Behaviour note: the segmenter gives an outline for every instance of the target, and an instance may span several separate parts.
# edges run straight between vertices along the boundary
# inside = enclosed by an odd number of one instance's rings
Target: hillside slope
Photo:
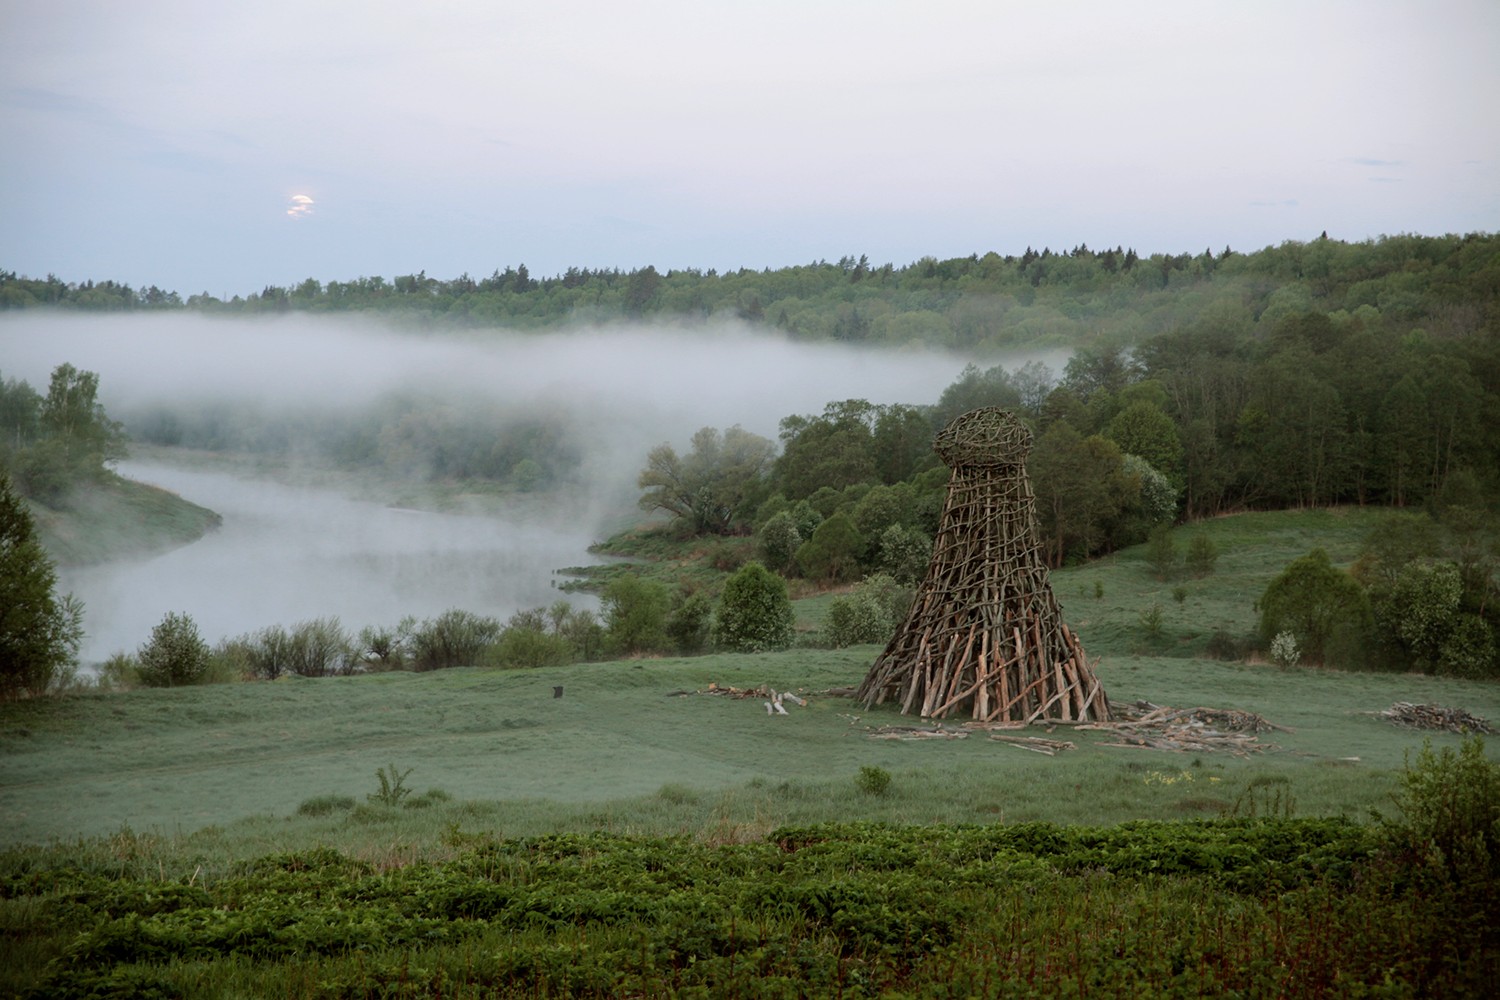
[[[191,543],[219,525],[220,515],[161,488],[110,475],[98,486],[74,492],[60,510],[31,503],[30,507],[43,545],[51,557],[61,566],[85,565],[165,550]]]

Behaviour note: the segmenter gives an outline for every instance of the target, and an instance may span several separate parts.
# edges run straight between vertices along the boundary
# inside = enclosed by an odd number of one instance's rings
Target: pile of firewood
[[[1078,729],[1107,731],[1115,734],[1115,741],[1100,744],[1106,746],[1134,747],[1181,752],[1229,752],[1239,756],[1276,748],[1275,744],[1263,744],[1258,741],[1258,734],[1269,730],[1292,731],[1251,712],[1200,707],[1176,708],[1139,702],[1132,706],[1115,706],[1118,721],[1080,725]]]
[[[1377,714],[1398,725],[1425,730],[1442,730],[1460,733],[1471,733],[1492,734],[1496,732],[1486,720],[1460,709],[1433,704],[1416,704],[1396,701],[1391,708]]]

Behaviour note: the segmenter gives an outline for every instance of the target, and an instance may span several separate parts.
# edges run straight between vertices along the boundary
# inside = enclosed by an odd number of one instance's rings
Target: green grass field
[[[713,832],[729,838],[755,837],[780,824],[856,818],[908,823],[1047,820],[1096,824],[1143,818],[1216,816],[1255,807],[1256,789],[1275,787],[1300,815],[1344,815],[1360,819],[1387,804],[1395,773],[1424,737],[1374,716],[1395,701],[1436,702],[1500,720],[1500,686],[1415,675],[1277,669],[1265,663],[1202,659],[1202,648],[1213,631],[1252,632],[1254,596],[1287,561],[1321,544],[1340,562],[1352,558],[1376,511],[1316,512],[1242,515],[1180,530],[1210,532],[1221,553],[1216,574],[1184,582],[1186,601],[1150,574],[1140,549],[1054,575],[1054,587],[1099,669],[1112,700],[1250,710],[1294,731],[1261,736],[1278,747],[1243,759],[1219,754],[1187,755],[1104,746],[1108,733],[1076,732],[1077,749],[1050,759],[974,736],[962,741],[881,741],[867,735],[874,726],[917,721],[814,692],[858,684],[878,647],[585,664],[534,671],[455,670],[79,696],[0,707],[0,836],[10,845],[112,834],[123,829],[170,838],[206,837],[237,854],[317,842],[362,851],[431,849],[452,824],[511,836],[594,828],[643,833]],[[323,795],[363,800],[376,789],[377,768],[405,769],[415,790],[439,789],[452,798],[422,810],[299,815],[299,805]],[[760,701],[672,693],[712,684],[745,688],[764,684],[813,694],[787,717],[768,717]],[[865,765],[894,775],[890,795],[859,795],[853,780]],[[1160,636],[1148,637],[1139,617],[1153,603],[1164,609]],[[814,629],[828,599],[799,602],[801,625]]]
[[[1143,818],[1215,816],[1230,812],[1252,787],[1274,781],[1295,799],[1298,815],[1364,815],[1387,804],[1394,774],[1423,737],[1372,715],[1399,699],[1456,705],[1487,718],[1500,718],[1500,693],[1492,685],[1413,676],[1340,674],[1186,659],[1122,655],[1105,660],[1100,674],[1114,699],[1253,710],[1296,732],[1261,735],[1279,748],[1242,758],[1215,754],[1187,755],[1104,746],[1108,733],[1056,731],[1079,747],[1050,759],[985,739],[904,742],[870,739],[869,728],[909,721],[884,708],[869,712],[847,699],[815,695],[784,717],[769,717],[759,700],[671,693],[716,684],[813,692],[857,682],[877,648],[858,649],[580,665],[535,671],[457,670],[85,696],[6,707],[0,749],[5,841],[12,844],[132,831],[230,841],[236,854],[322,842],[361,852],[401,842],[432,847],[451,823],[508,836],[597,828],[637,834],[712,831],[742,840],[784,824],[859,818],[909,823],[1049,820],[1096,824]],[[406,785],[418,792],[437,787],[453,799],[428,809],[304,818],[297,807],[319,795],[364,798],[377,790],[376,769],[411,770]],[[891,792],[879,798],[859,794],[854,779],[865,765],[892,772]],[[1436,745],[1455,744],[1458,736],[1437,735]]]

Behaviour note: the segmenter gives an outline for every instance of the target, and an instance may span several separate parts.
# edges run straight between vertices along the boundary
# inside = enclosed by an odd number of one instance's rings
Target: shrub
[[[150,638],[137,652],[137,672],[142,684],[152,687],[166,687],[196,684],[203,680],[209,668],[210,649],[200,636],[192,617],[184,613],[168,612],[160,623],[154,627]]]
[[[367,626],[360,630],[357,641],[361,656],[384,670],[399,669],[404,665],[405,659],[401,630],[383,627]]]
[[[248,676],[273,682],[293,670],[292,659],[292,636],[281,625],[266,627],[255,633],[223,645],[221,649],[228,655],[237,655],[244,663]]]
[[[304,800],[298,807],[297,814],[305,816],[322,816],[337,812],[347,812],[355,808],[356,804],[354,798],[348,796],[332,795],[323,795]]]
[[[886,574],[874,574],[862,581],[850,594],[834,598],[830,605],[824,628],[825,637],[833,647],[887,641],[900,625],[909,610],[913,591]]]
[[[793,557],[805,540],[798,531],[796,520],[789,510],[783,510],[770,517],[760,529],[757,539],[762,560],[768,566],[779,572],[783,572],[794,566]]]
[[[368,801],[388,806],[396,805],[412,791],[404,786],[405,779],[412,772],[410,768],[404,772],[398,771],[393,763],[387,768],[381,768],[375,771],[379,786],[378,791],[367,796]]]
[[[1242,660],[1256,647],[1255,636],[1238,637],[1220,628],[1212,634],[1205,648],[1205,655],[1212,659],[1229,661]]]
[[[1301,655],[1295,635],[1288,631],[1282,631],[1275,636],[1271,643],[1269,651],[1272,661],[1283,670],[1289,669],[1299,663]]]
[[[859,644],[880,642],[890,638],[890,633],[885,630],[886,622],[878,603],[869,595],[855,593],[836,597],[830,604],[824,624],[824,633],[830,645],[836,648]]]
[[[664,584],[631,575],[611,581],[604,590],[602,601],[607,646],[618,653],[631,654],[663,651],[667,646],[666,621],[670,603],[669,592]]]
[[[880,535],[879,567],[897,581],[904,584],[914,584],[924,576],[931,561],[933,544],[931,539],[919,529],[896,524],[889,527]]]
[[[794,616],[785,581],[757,562],[751,562],[731,576],[726,583],[716,610],[714,632],[716,642],[727,650],[739,652],[756,652],[785,648],[792,643]]]
[[[1353,578],[1332,566],[1325,550],[1315,549],[1306,556],[1293,561],[1268,585],[1259,602],[1261,640],[1268,646],[1277,634],[1287,630],[1296,637],[1306,659],[1321,665],[1329,661],[1342,665],[1356,662],[1363,651],[1364,641],[1372,626],[1370,606],[1363,590]]]
[[[505,629],[492,651],[492,661],[495,665],[507,668],[535,668],[565,664],[573,661],[573,646],[565,637],[528,627],[511,626]]]
[[[1159,604],[1154,604],[1140,613],[1140,621],[1143,629],[1149,638],[1156,639],[1162,635],[1164,619],[1162,608]]]
[[[502,629],[497,619],[451,608],[435,618],[424,621],[420,624],[403,623],[407,633],[405,639],[413,668],[422,671],[477,664],[483,661],[486,651],[500,636]]]
[[[874,766],[862,766],[855,780],[857,789],[864,794],[875,796],[884,796],[888,791],[891,781],[891,774],[884,769]]]
[[[849,515],[839,512],[819,524],[809,540],[799,547],[795,555],[796,562],[804,576],[814,580],[836,582],[850,579],[857,575],[859,557],[865,543]]]
[[[76,663],[78,649],[83,637],[82,604],[68,596],[55,595],[56,571],[38,539],[30,512],[5,475],[0,472],[0,699],[44,694],[64,670]]]
[[[1450,746],[1434,753],[1430,739],[1425,740],[1413,767],[1408,757],[1396,801],[1404,820],[1388,831],[1397,845],[1412,852],[1459,883],[1494,885],[1500,874],[1500,765],[1485,758],[1483,738],[1476,735],[1464,737],[1457,753]]]
[[[353,642],[336,616],[300,622],[292,630],[289,649],[291,669],[301,676],[314,677],[345,675],[353,672],[357,659]]]
[[[1158,526],[1151,531],[1147,544],[1146,557],[1154,575],[1160,580],[1167,580],[1174,576],[1180,561],[1180,556],[1170,529],[1165,526]]]
[[[695,655],[702,652],[709,640],[712,623],[713,606],[708,597],[701,593],[695,592],[682,597],[668,618],[665,627],[667,636],[678,652],[684,655]]]
[[[1214,572],[1219,552],[1213,540],[1206,534],[1199,532],[1189,540],[1185,562],[1188,572],[1197,578],[1210,575]]]
[[[138,666],[136,658],[132,655],[123,651],[116,651],[98,666],[97,681],[98,685],[102,690],[118,691],[129,690],[139,685]]]
[[[1425,672],[1477,677],[1488,676],[1495,668],[1496,651],[1488,623],[1463,608],[1464,587],[1459,567],[1451,561],[1433,564],[1412,564],[1404,567],[1391,578],[1377,579],[1373,601],[1375,619],[1387,641],[1407,663]]]

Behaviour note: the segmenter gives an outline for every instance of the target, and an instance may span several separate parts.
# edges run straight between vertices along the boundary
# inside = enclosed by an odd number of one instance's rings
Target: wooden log
[[[1009,703],[1009,662],[1002,662],[999,667],[1000,673],[1000,685],[999,698],[996,710],[996,714],[1003,710],[1001,707]],[[986,714],[985,718],[988,722],[993,716]],[[997,648],[996,653],[997,659],[1000,654],[1000,648]]]

